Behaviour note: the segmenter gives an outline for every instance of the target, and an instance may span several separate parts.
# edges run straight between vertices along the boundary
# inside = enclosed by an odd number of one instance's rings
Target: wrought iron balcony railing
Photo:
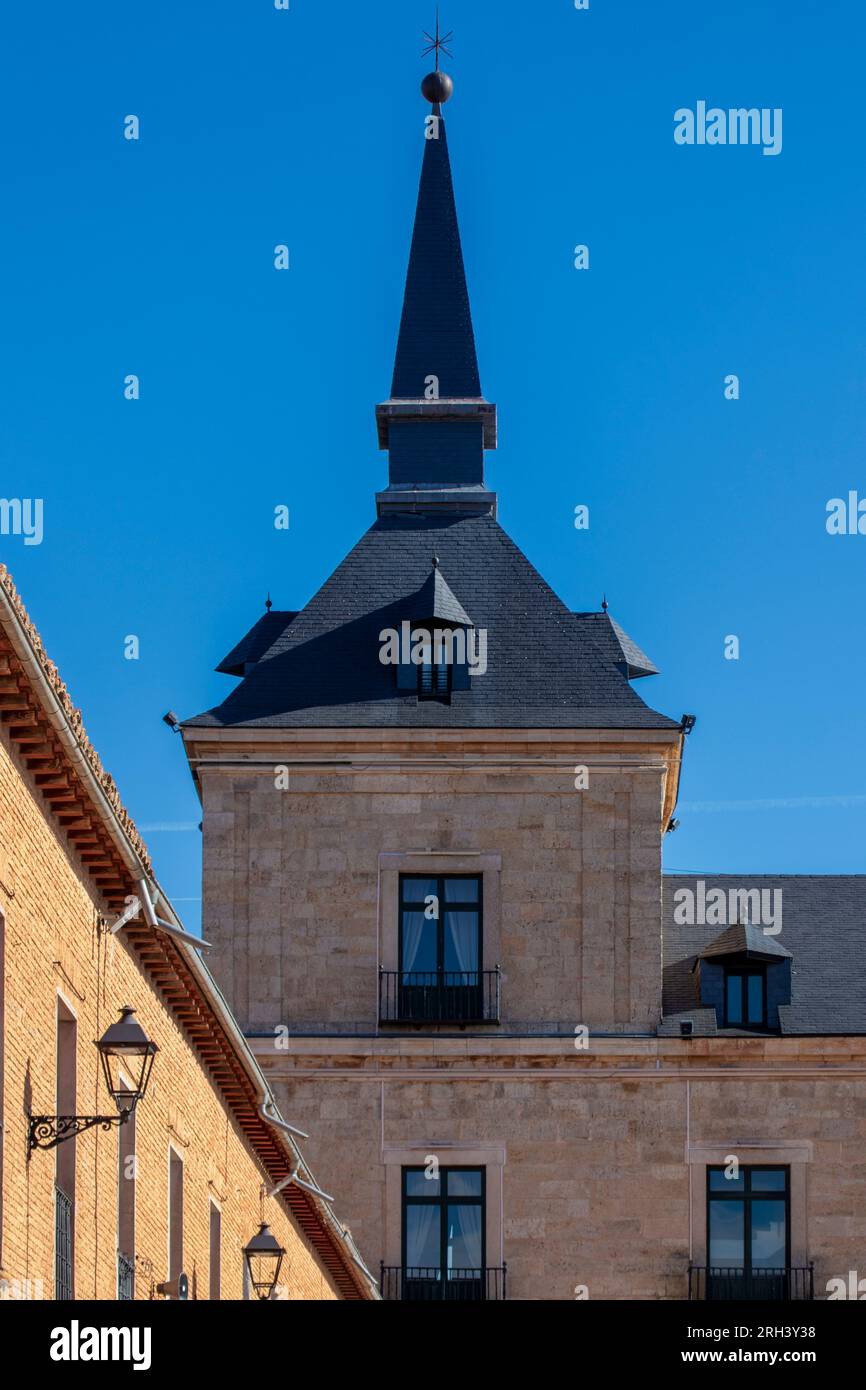
[[[133,1258],[118,1252],[117,1261],[117,1297],[119,1301],[133,1301],[135,1296],[135,1267]]]
[[[746,1270],[741,1267],[689,1267],[689,1301],[814,1301],[814,1265],[806,1267],[771,1268]]]
[[[380,1289],[384,1301],[502,1301],[506,1299],[506,1278],[507,1268],[504,1263],[500,1268],[455,1268],[444,1270],[437,1267],[381,1267]]]
[[[495,970],[480,972],[458,972],[434,971],[430,972],[380,971],[379,1022],[400,1023],[499,1023],[500,1017],[501,972],[498,965]]]

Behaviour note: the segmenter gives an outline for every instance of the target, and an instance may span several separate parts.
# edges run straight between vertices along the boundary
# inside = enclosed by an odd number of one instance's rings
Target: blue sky
[[[687,749],[679,830],[664,844],[667,868],[718,871],[865,872],[866,752],[863,719],[866,536],[828,537],[826,501],[865,488],[866,399],[862,54],[866,20],[856,4],[595,0],[581,13],[570,0],[447,0],[442,21],[454,32],[448,130],[485,395],[500,405],[500,450],[486,458],[504,526],[572,608],[595,608],[606,591],[612,612],[663,671],[637,688],[656,709],[699,716]],[[198,918],[201,813],[179,740],[160,721],[169,706],[185,717],[210,707],[233,685],[212,669],[262,610],[268,589],[277,607],[301,607],[370,523],[387,464],[376,445],[373,405],[388,393],[423,141],[421,30],[434,24],[434,4],[402,0],[296,0],[282,13],[267,0],[19,6],[5,17],[1,91],[3,154],[0,495],[44,498],[43,544],[0,536],[0,551],[153,852],[158,873],[190,924]],[[674,144],[674,111],[697,104],[783,108],[783,151]],[[290,246],[291,270],[273,270],[275,244]],[[590,271],[574,271],[575,244],[590,245]],[[575,504],[590,505],[590,531],[573,529]],[[126,374],[140,376],[141,399],[124,400]],[[273,529],[274,506],[290,507],[290,530]],[[122,138],[127,114],[141,120],[139,142]],[[740,637],[740,660],[723,659],[726,635]],[[727,374],[740,376],[740,400],[724,400]],[[140,660],[124,660],[126,635],[140,637]]]

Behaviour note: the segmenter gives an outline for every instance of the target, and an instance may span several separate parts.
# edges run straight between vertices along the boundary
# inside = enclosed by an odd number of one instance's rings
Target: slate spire
[[[429,376],[437,377],[440,398],[479,399],[481,391],[472,321],[453,188],[444,117],[432,115],[427,129],[437,133],[426,139],[391,391],[392,399],[424,399]]]
[[[438,69],[437,47],[437,69],[422,81],[422,92],[433,108],[423,125],[424,152],[390,398],[376,408],[380,448],[389,450],[389,489],[378,496],[379,512],[405,509],[410,492],[413,511],[495,510],[495,496],[484,487],[483,450],[496,447],[496,408],[482,396],[442,105],[452,96],[452,80]]]

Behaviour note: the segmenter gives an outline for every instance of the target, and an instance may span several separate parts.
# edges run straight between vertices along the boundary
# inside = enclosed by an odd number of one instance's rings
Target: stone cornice
[[[425,775],[446,775],[461,771],[546,776],[561,769],[564,776],[578,763],[615,775],[646,772],[665,779],[659,826],[663,832],[673,814],[678,794],[683,738],[681,730],[519,729],[360,729],[267,728],[243,729],[184,727],[183,738],[194,779],[200,790],[200,776],[272,774],[276,763],[301,772],[303,764],[338,776],[413,771]]]
[[[271,1077],[313,1074],[333,1077],[351,1075],[361,1079],[396,1079],[401,1073],[410,1079],[458,1079],[487,1074],[521,1079],[600,1080],[614,1078],[652,1080],[718,1078],[747,1079],[866,1077],[866,1036],[811,1036],[760,1038],[698,1038],[686,1041],[676,1038],[595,1037],[587,1051],[577,1051],[571,1037],[390,1037],[385,1035],[373,1038],[290,1036],[277,1051],[273,1038],[254,1037],[247,1039],[262,1069]]]

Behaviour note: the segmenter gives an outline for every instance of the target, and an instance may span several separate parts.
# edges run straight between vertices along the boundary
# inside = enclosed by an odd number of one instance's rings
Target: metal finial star
[[[435,37],[424,31],[424,36],[428,41],[429,46],[423,50],[422,57],[434,50],[436,55],[436,70],[439,71],[439,57],[440,51],[451,57],[451,52],[446,46],[453,36],[453,30],[442,36],[440,32],[439,9],[437,5],[436,26],[436,32]]]

